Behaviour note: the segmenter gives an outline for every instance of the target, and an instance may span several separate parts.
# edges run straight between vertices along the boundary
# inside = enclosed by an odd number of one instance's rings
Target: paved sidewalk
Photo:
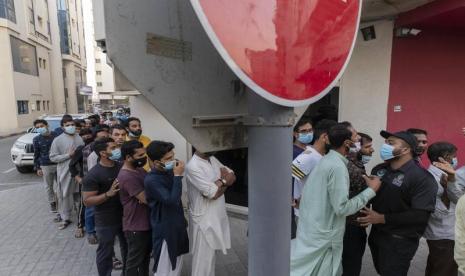
[[[45,199],[45,192],[41,184],[33,184],[0,192],[0,276],[15,275],[52,275],[56,276],[79,275],[97,275],[95,263],[95,254],[96,246],[87,245],[86,239],[74,239],[75,224],[64,230],[60,231],[52,221],[54,216],[48,212],[48,205]],[[232,248],[226,256],[220,253],[217,256],[216,276],[247,276],[247,222],[242,219],[231,217]],[[416,276],[424,275],[425,264],[428,251],[423,241],[410,269],[409,275]],[[376,275],[372,265],[369,249],[367,249],[364,260],[362,276],[369,276]],[[185,260],[182,276],[189,276],[190,270],[191,257],[188,255]],[[114,272],[113,275],[120,275],[120,272]]]

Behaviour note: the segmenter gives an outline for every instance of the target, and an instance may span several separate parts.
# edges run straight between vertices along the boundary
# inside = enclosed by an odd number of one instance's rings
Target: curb
[[[18,135],[23,134],[27,133],[25,132],[27,131],[20,131],[22,132],[18,132],[4,135],[0,135],[0,139],[2,139]]]

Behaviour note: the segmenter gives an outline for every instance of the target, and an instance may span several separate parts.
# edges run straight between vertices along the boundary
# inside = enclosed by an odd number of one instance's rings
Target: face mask
[[[136,131],[129,131],[129,136],[132,137],[140,137],[142,133],[142,130],[138,130]]]
[[[65,128],[64,126],[64,130],[67,134],[74,135],[76,131],[76,130],[75,126],[66,126]]]
[[[451,164],[454,169],[458,166],[458,160],[456,156],[454,159],[453,157]]]
[[[147,162],[147,158],[146,156],[138,159],[135,159],[131,162],[133,166],[137,168],[144,167]]]
[[[48,131],[46,127],[40,127],[42,128],[37,128],[37,132],[41,135],[45,135]]]
[[[164,164],[164,169],[167,171],[173,170],[174,166],[176,162],[177,161],[173,160],[171,161],[170,161]]]
[[[111,155],[109,158],[110,160],[115,161],[120,160],[121,158],[121,151],[118,147],[117,149],[112,150]]]
[[[365,164],[366,164],[370,162],[372,158],[372,156],[364,155],[362,155],[361,158],[362,163]]]
[[[313,132],[309,132],[311,133],[299,133],[299,135],[297,139],[300,142],[304,144],[310,144],[313,140]]]
[[[395,157],[393,153],[394,149],[395,149],[394,147],[386,143],[382,145],[380,151],[380,155],[381,159],[385,161],[388,160],[392,159]]]
[[[330,151],[331,147],[331,145],[329,144],[325,144],[325,152],[328,153]]]
[[[358,153],[361,149],[361,144],[360,142],[356,142],[355,144],[354,142],[354,147],[350,147],[349,150],[350,153]]]

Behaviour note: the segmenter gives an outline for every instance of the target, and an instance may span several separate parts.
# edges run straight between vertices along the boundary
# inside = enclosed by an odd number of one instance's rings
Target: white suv
[[[18,172],[23,173],[31,172],[33,168],[34,164],[34,157],[33,138],[38,135],[35,128],[32,127],[27,130],[27,133],[17,139],[11,149],[11,159],[16,167]],[[45,115],[38,118],[48,121],[49,130],[54,130],[60,127],[60,123],[63,116],[63,114],[59,115]],[[92,114],[70,114],[75,119],[85,119]]]

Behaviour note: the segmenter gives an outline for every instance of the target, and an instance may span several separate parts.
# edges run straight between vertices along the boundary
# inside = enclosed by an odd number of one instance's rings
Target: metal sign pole
[[[249,114],[253,116],[259,116],[265,119],[264,125],[250,126],[248,132],[249,142],[248,157],[249,209],[248,222],[249,230],[248,253],[248,276],[278,276],[289,275],[290,271],[291,197],[291,186],[292,138],[291,123],[285,126],[276,122],[282,122],[284,118],[289,118],[290,123],[293,119],[293,108],[280,106],[267,101],[254,93],[249,93]]]

